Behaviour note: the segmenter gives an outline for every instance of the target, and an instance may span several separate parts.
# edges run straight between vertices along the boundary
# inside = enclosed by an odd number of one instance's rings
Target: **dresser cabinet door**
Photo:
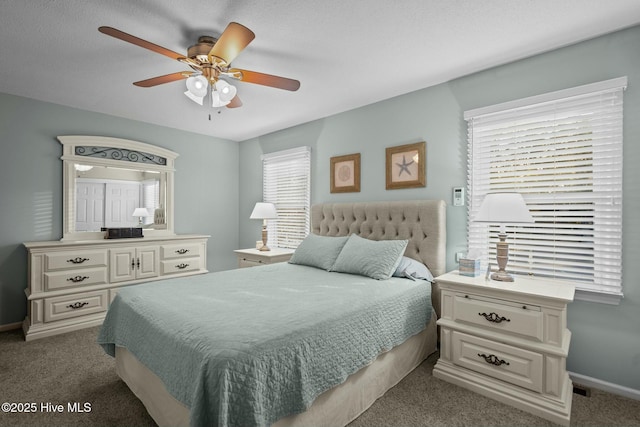
[[[136,252],[136,278],[139,279],[155,277],[159,275],[159,248],[155,246],[150,247],[138,248]]]
[[[135,280],[136,276],[136,252],[135,248],[119,248],[110,250],[110,283]]]
[[[131,248],[120,248],[110,250],[110,283],[127,281],[139,279],[152,278],[159,275],[159,246],[147,246],[149,247]]]

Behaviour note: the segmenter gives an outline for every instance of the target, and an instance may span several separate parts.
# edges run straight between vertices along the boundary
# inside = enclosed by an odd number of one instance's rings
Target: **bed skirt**
[[[375,361],[349,376],[345,382],[319,395],[307,411],[285,417],[274,423],[272,427],[307,426],[344,426],[366,411],[372,404],[388,390],[394,386],[436,350],[437,341],[435,313],[425,329],[391,350],[380,355]],[[116,346],[116,372],[142,402],[151,416],[159,426],[189,426],[189,408],[169,394],[161,380],[124,348]]]

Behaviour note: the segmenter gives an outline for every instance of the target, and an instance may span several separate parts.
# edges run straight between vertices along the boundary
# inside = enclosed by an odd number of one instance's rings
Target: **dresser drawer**
[[[48,272],[44,274],[44,283],[45,291],[51,291],[66,288],[91,285],[106,284],[107,282],[107,267],[97,267],[99,268],[83,269],[77,269],[53,272]]]
[[[201,250],[202,246],[199,244],[188,244],[170,245],[162,245],[160,255],[163,260],[178,258],[190,258],[197,257],[201,256]]]
[[[542,392],[543,356],[542,354],[499,343],[489,340],[454,331],[451,336],[452,346],[452,360],[454,364],[515,385],[538,392]]]
[[[85,251],[63,252],[56,253],[55,252],[44,254],[45,264],[45,271],[59,270],[64,269],[85,268],[90,267],[107,266],[107,261],[108,259],[106,250],[89,250]]]
[[[509,301],[504,301],[493,299],[489,300],[480,296],[457,294],[453,302],[453,320],[476,325],[484,329],[489,329],[522,336],[531,339],[542,342],[544,337],[544,317],[539,306]]]
[[[102,290],[100,291],[95,291],[78,294],[67,295],[58,297],[44,298],[44,322],[49,322],[96,313],[107,311],[108,305],[108,290]]]
[[[200,263],[201,265],[200,258],[186,258],[182,259],[178,259],[166,260],[161,261],[161,273],[162,275],[166,274],[181,273],[192,271],[196,271],[201,268]]]

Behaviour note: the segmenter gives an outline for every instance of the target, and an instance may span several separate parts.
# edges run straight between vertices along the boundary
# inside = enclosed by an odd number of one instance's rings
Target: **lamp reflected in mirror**
[[[144,225],[144,220],[142,219],[151,216],[147,209],[142,207],[137,207],[133,212],[132,216],[138,218],[138,226],[141,227]]]

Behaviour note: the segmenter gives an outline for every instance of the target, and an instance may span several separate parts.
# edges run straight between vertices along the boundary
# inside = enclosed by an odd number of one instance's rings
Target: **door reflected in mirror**
[[[74,163],[76,196],[75,213],[75,222],[74,226],[76,232],[98,232],[105,227],[109,228],[126,227],[162,228],[164,221],[163,196],[163,172],[88,165],[89,164]],[[149,216],[134,216],[134,211],[138,208],[145,208]],[[138,214],[145,211],[137,211]]]

